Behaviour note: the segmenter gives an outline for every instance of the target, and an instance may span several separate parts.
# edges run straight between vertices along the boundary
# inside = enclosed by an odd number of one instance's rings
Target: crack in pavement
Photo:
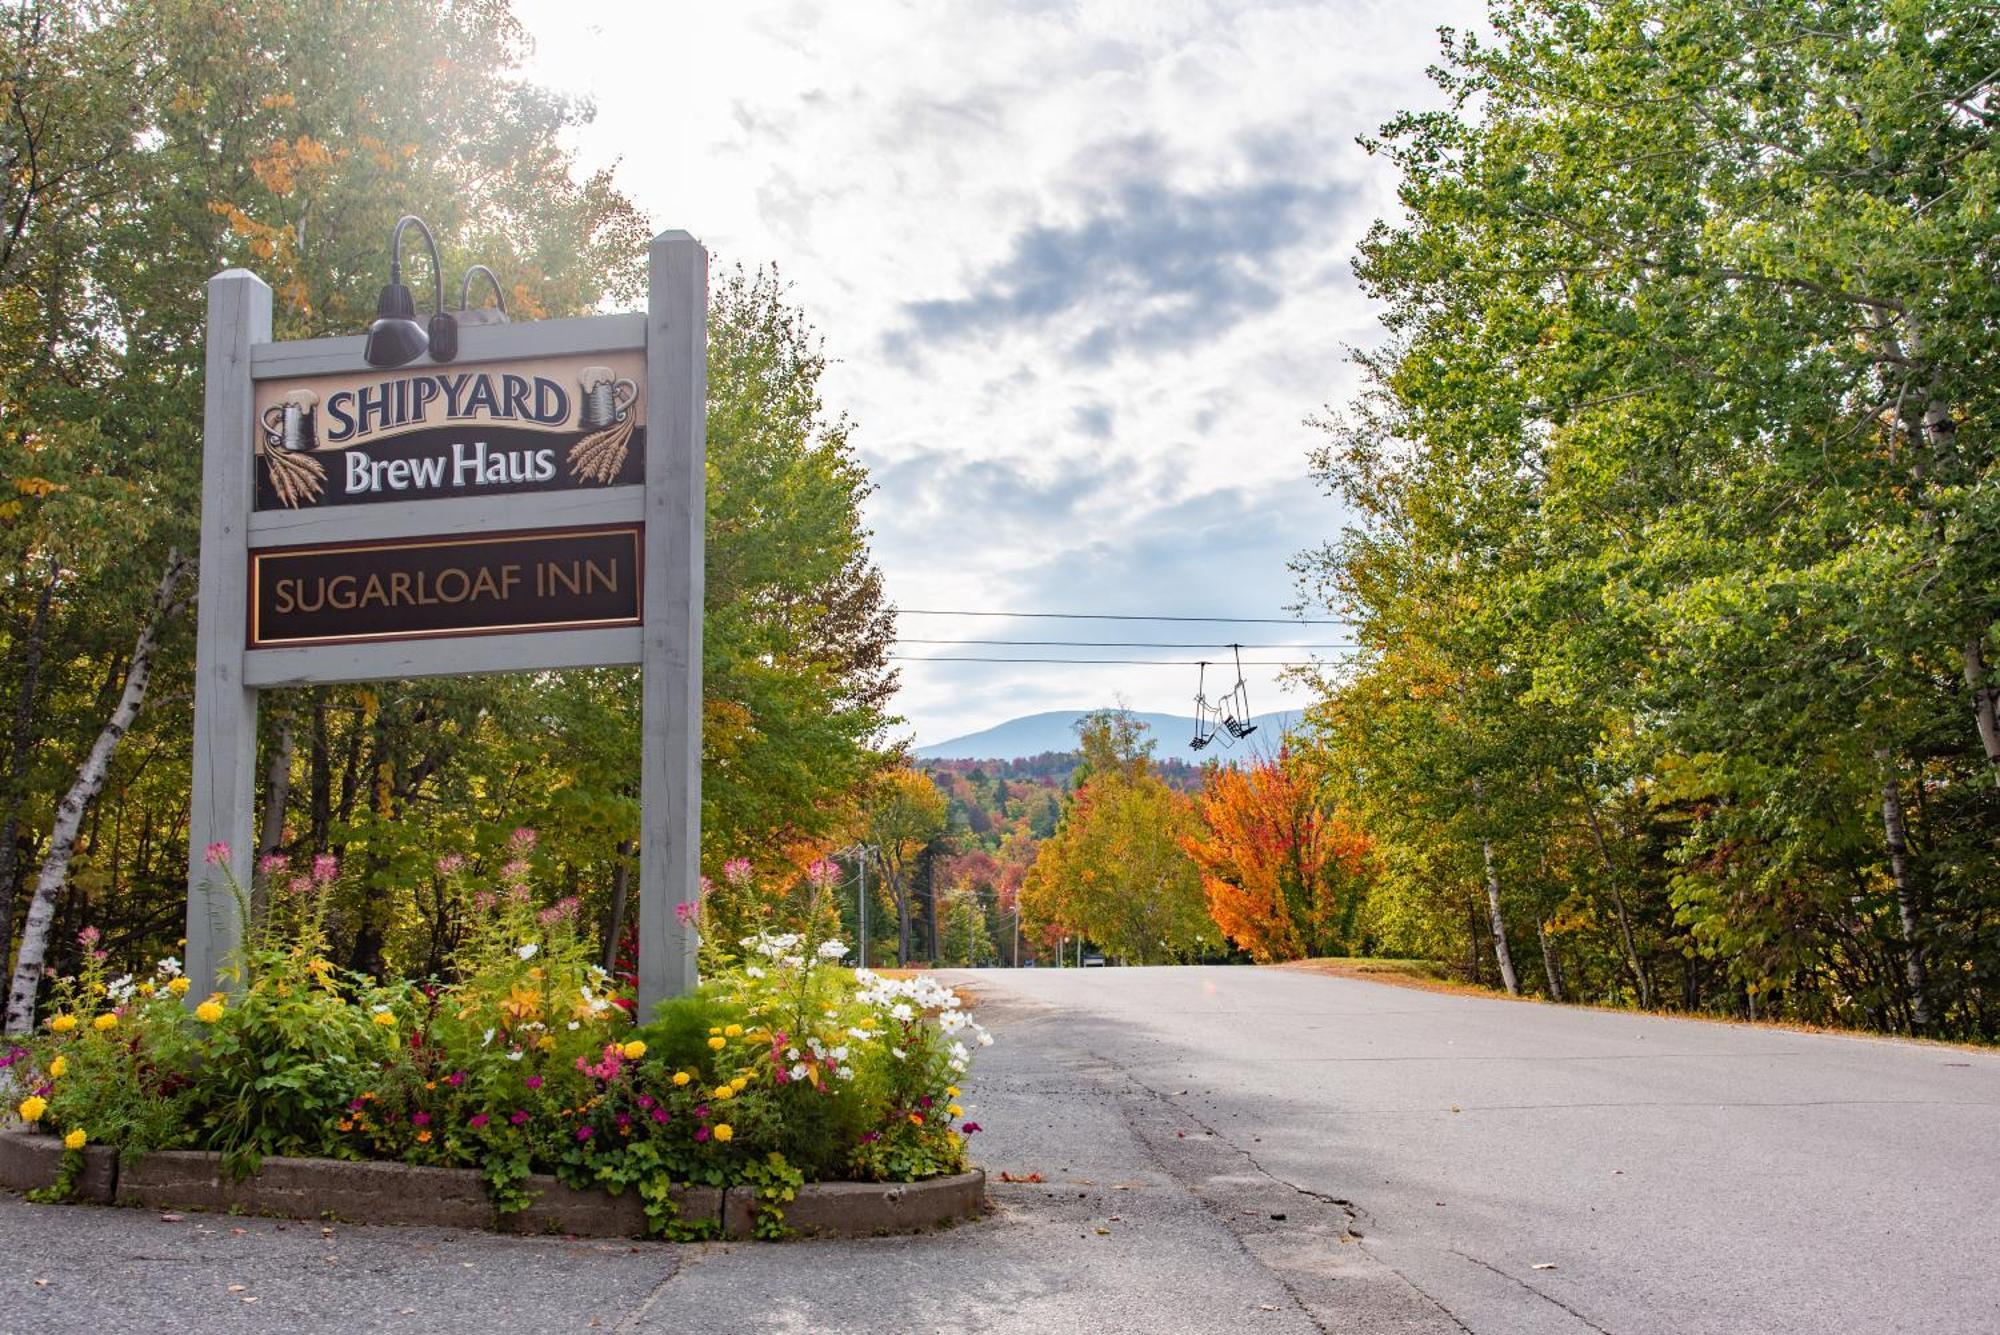
[[[1355,1224],[1365,1221],[1371,1229],[1374,1222],[1364,1209],[1351,1200],[1296,1183],[1271,1171],[1252,1153],[1162,1090],[1154,1087],[1096,1052],[1086,1054],[1098,1067],[1089,1073],[1099,1078],[1114,1071],[1129,1087],[1145,1094],[1171,1114],[1201,1129],[1218,1147],[1241,1158],[1264,1180],[1342,1212],[1342,1241],[1350,1239],[1364,1247],[1364,1254],[1451,1322],[1457,1330],[1473,1335],[1472,1328],[1443,1302],[1365,1244],[1365,1233]],[[1126,1112],[1120,1099],[1120,1113],[1134,1137],[1159,1169],[1196,1199],[1220,1221],[1244,1256],[1281,1286],[1301,1312],[1322,1333],[1330,1330],[1292,1280],[1249,1247],[1231,1215],[1218,1209],[1195,1183],[1181,1178],[1149,1136]]]
[[[1481,1259],[1456,1249],[1451,1249],[1453,1253],[1467,1261],[1511,1282],[1522,1289],[1565,1312],[1601,1335],[1613,1335],[1606,1328],[1598,1324],[1570,1305],[1511,1274]]]
[[[669,1256],[667,1271],[633,1310],[623,1317],[614,1328],[614,1335],[635,1335],[653,1308],[665,1293],[670,1284],[681,1273],[682,1265],[679,1256]]]

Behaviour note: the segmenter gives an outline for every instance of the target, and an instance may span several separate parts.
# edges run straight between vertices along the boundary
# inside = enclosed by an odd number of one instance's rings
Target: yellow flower
[[[908,1115],[908,1120],[912,1125],[921,1127],[924,1123],[924,1119],[920,1114],[912,1113]]]
[[[49,1064],[47,1072],[51,1079],[60,1078],[66,1073],[68,1064],[66,1056],[58,1055]]]
[[[552,1035],[544,1034],[536,1042],[536,1047],[543,1051],[554,1051],[556,1042]]]
[[[222,1003],[214,1000],[208,1000],[197,1006],[195,1012],[196,1018],[203,1023],[214,1024],[222,1018],[225,1008]]]
[[[106,1012],[95,1017],[92,1022],[93,1028],[101,1032],[107,1032],[114,1028],[118,1025],[118,1016],[112,1012]]]
[[[683,1087],[690,1083],[691,1077],[687,1071],[678,1071],[673,1077],[673,1083],[677,1086]]]
[[[746,1075],[739,1075],[730,1082],[734,1090],[739,1093],[749,1085],[751,1079]]]
[[[143,997],[150,998],[154,996],[155,992],[155,986],[150,982],[146,982],[139,985],[137,991]]]
[[[708,1032],[712,1035],[716,1035],[722,1033],[722,1030],[720,1026],[711,1026]]]
[[[736,1091],[732,1084],[723,1084],[715,1087],[711,1095],[718,1100],[727,1100],[733,1097]]]
[[[712,1137],[719,1142],[729,1142],[733,1137],[733,1127],[727,1123],[717,1123],[712,1130]]]
[[[956,1099],[960,1094],[960,1089],[954,1085],[946,1086],[945,1093],[948,1098]]]
[[[66,1149],[71,1150],[81,1150],[88,1141],[87,1133],[81,1128],[70,1131],[65,1137],[63,1142]]]
[[[379,1026],[386,1028],[393,1028],[398,1021],[392,1011],[377,1011],[372,1014],[372,1022]]]
[[[47,1100],[40,1096],[30,1096],[20,1104],[17,1111],[24,1122],[32,1123],[38,1121],[47,1110]]]
[[[630,1060],[638,1060],[644,1056],[647,1050],[647,1045],[642,1040],[633,1040],[623,1045],[622,1050],[623,1056]]]
[[[726,1038],[719,1036],[715,1036],[708,1039],[708,1045],[711,1049],[719,1051],[725,1047],[727,1042]]]
[[[183,996],[188,992],[190,984],[186,977],[177,977],[169,982],[168,989],[174,996]]]
[[[953,1103],[948,1106],[947,1111],[951,1117],[958,1118],[963,1116],[964,1109],[958,1103]]]
[[[57,1033],[65,1033],[75,1029],[78,1023],[77,1017],[70,1014],[60,1014],[53,1017],[49,1023],[51,1031]]]
[[[723,1032],[727,1037],[740,1037],[744,1031],[740,1024],[731,1024],[726,1026]]]

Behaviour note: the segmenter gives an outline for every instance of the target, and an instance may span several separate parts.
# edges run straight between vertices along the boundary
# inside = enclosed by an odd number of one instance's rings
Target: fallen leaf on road
[[[227,1287],[227,1291],[231,1293],[242,1293],[247,1289],[247,1285],[241,1284],[232,1284]]]
[[[46,1278],[37,1278],[32,1282],[39,1287],[45,1287],[49,1285],[50,1281]]]
[[[1110,1228],[1103,1227],[1099,1227],[1094,1231],[1099,1235],[1109,1236],[1111,1232]]]
[[[1277,1305],[1268,1303],[1260,1303],[1257,1310],[1266,1311],[1275,1311],[1280,1310]]]
[[[1004,1170],[1000,1174],[1000,1181],[1011,1183],[1042,1183],[1045,1179],[1037,1172],[1031,1172],[1024,1175],[1016,1175]]]
[[[234,1236],[242,1236],[247,1234],[248,1230],[241,1227],[233,1227],[230,1233]]]
[[[252,1295],[242,1297],[241,1301],[246,1304],[253,1304],[259,1300],[258,1296]]]
[[[1555,1263],[1534,1263],[1531,1268],[1535,1270],[1554,1270],[1558,1268]]]
[[[184,1221],[182,1214],[167,1212],[169,1213],[162,1213],[159,1217],[162,1222],[176,1223]]]

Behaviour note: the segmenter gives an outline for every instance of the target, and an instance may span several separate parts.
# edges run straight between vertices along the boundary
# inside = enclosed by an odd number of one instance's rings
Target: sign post
[[[642,676],[640,1008],[695,985],[699,854],[707,252],[692,236],[674,230],[653,239],[647,313],[465,328],[456,359],[383,369],[366,363],[361,336],[272,344],[270,289],[248,271],[228,270],[210,281],[186,966],[195,1000],[213,986],[241,939],[240,913],[222,878],[251,879],[257,691],[281,686],[637,664]]]

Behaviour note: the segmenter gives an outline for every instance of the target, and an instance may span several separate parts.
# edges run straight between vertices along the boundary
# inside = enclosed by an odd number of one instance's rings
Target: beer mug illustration
[[[637,387],[632,379],[618,377],[612,369],[602,366],[588,366],[578,372],[583,394],[580,427],[586,430],[601,430],[623,420],[637,399]]]
[[[267,444],[272,448],[295,452],[314,450],[317,446],[316,411],[320,397],[310,389],[296,388],[287,392],[282,400],[266,409],[262,418]]]

